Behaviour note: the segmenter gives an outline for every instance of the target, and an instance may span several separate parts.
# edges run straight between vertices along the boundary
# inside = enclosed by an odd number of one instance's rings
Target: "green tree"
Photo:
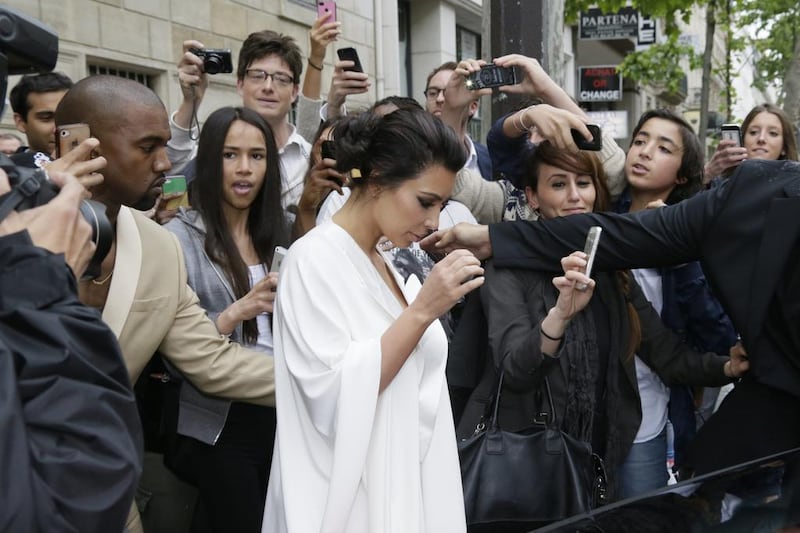
[[[778,97],[777,103],[783,107],[796,123],[800,123],[800,4],[795,0],[733,0],[734,23],[740,27],[750,29],[746,40],[756,53],[756,74],[755,85],[762,90],[771,86],[777,91]]]

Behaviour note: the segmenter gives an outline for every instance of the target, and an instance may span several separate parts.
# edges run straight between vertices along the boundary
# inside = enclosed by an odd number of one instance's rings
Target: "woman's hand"
[[[316,211],[328,195],[332,190],[336,191],[339,195],[343,195],[342,187],[346,181],[346,177],[336,170],[336,161],[332,159],[320,159],[312,168],[307,179],[301,196],[298,203],[298,209],[302,211]]]
[[[747,152],[746,148],[738,146],[738,143],[730,139],[723,139],[718,145],[716,150],[704,168],[704,180],[707,184],[713,178],[722,174],[727,170],[735,167],[747,159]]]
[[[237,325],[243,321],[252,319],[259,315],[273,312],[279,273],[270,272],[267,276],[253,286],[247,294],[233,303],[217,317],[217,328],[220,333],[227,335],[233,332]]]
[[[484,270],[475,256],[467,250],[456,250],[449,254],[436,264],[427,278],[415,300],[409,306],[420,313],[427,320],[431,322],[444,314],[463,297],[468,293],[482,285],[484,281]]]
[[[581,251],[576,251],[560,260],[565,275],[553,278],[553,285],[559,290],[559,297],[552,311],[558,318],[568,322],[579,312],[587,306],[593,295],[593,290],[596,282],[584,274],[586,263],[586,254]],[[586,289],[579,289],[578,284],[586,284]],[[548,331],[551,335],[556,336],[554,332]]]

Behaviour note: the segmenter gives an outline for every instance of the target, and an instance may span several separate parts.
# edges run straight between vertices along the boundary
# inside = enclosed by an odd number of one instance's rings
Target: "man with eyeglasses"
[[[467,132],[467,124],[477,111],[479,104],[477,98],[468,104],[462,115],[462,120],[457,124],[449,124],[461,138],[469,155],[465,168],[479,172],[484,179],[493,180],[491,158],[486,146],[472,140]],[[428,76],[424,93],[426,110],[441,119],[443,107],[445,100],[445,89],[457,66],[456,62],[449,61],[444,63],[432,71]]]
[[[282,179],[281,199],[284,209],[297,204],[302,192],[311,146],[288,120],[289,115],[298,98],[303,59],[301,50],[293,38],[270,30],[262,30],[249,35],[240,48],[237,70],[237,91],[242,98],[242,105],[256,111],[272,128],[279,151]],[[174,168],[180,168],[183,163],[188,161],[181,171],[190,181],[194,176],[194,158],[196,154],[198,133],[196,126],[192,124],[193,116],[202,99],[208,84],[208,77],[203,71],[203,61],[189,50],[193,48],[204,48],[201,42],[189,40],[184,43],[184,54],[179,65],[179,76],[184,99],[179,109],[171,117],[170,124],[172,139],[169,144],[169,156]]]

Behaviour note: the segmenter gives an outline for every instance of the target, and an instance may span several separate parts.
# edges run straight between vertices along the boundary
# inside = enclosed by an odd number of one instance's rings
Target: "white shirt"
[[[467,145],[469,150],[469,154],[466,162],[463,168],[477,172],[480,176],[480,169],[478,165],[478,158],[475,146],[471,138],[467,135],[465,137]]]
[[[670,390],[653,370],[637,356],[635,356],[635,366],[642,409],[642,419],[634,443],[646,442],[658,436],[665,427],[667,419]],[[660,315],[663,305],[662,279],[657,269],[633,269],[632,273],[637,282],[641,287],[646,297]]]
[[[262,313],[256,316],[256,322],[258,329],[258,337],[254,349],[265,353],[271,355],[273,354],[273,340],[269,314]],[[264,264],[262,264],[248,266],[250,287],[251,289],[258,283],[266,277],[267,273]]]
[[[461,480],[451,408],[444,374],[447,355],[447,339],[438,321],[433,322],[391,383],[379,394],[381,367],[381,337],[402,311],[402,307],[369,258],[346,231],[331,221],[315,228],[293,244],[282,264],[275,311],[275,370],[278,428],[262,526],[263,533],[463,533],[466,528]],[[384,254],[384,262],[410,303],[416,295],[411,285],[406,286]]]

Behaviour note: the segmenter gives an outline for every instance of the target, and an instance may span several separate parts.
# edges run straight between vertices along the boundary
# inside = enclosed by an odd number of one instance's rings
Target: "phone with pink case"
[[[336,6],[336,2],[332,0],[319,0],[317,3],[317,11],[318,17],[328,16],[327,22],[335,22],[337,19]]]

